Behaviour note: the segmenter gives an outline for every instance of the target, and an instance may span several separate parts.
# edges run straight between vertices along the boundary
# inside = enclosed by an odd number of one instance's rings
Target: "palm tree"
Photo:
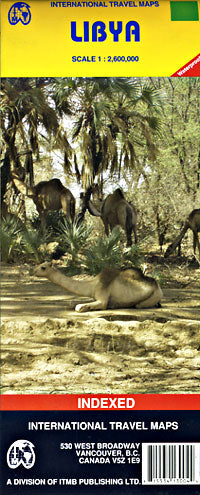
[[[64,152],[64,165],[67,172],[71,172],[72,144],[76,146],[74,153],[74,162],[76,179],[82,182],[82,186],[89,199],[91,192],[90,188],[96,179],[102,190],[103,178],[116,173],[120,176],[120,172],[123,166],[128,170],[133,171],[137,160],[137,146],[145,148],[151,159],[155,157],[154,134],[159,129],[158,106],[158,96],[159,92],[148,83],[136,78],[38,78],[30,78],[11,79],[2,79],[1,121],[2,135],[5,155],[4,166],[7,173],[11,162],[12,167],[21,168],[22,179],[25,173],[33,180],[32,152],[38,157],[42,137],[43,143],[51,141],[51,147],[57,147]],[[21,150],[28,155],[24,167],[21,167],[19,157]],[[71,131],[72,143],[67,139]],[[80,154],[81,168],[77,165]],[[4,173],[5,181],[8,181],[8,174]]]
[[[100,183],[105,172],[120,172],[120,168],[124,165],[133,170],[137,157],[134,144],[147,147],[149,155],[154,158],[155,154],[155,149],[153,135],[159,130],[158,107],[158,91],[147,83],[142,84],[137,78],[81,78],[69,79],[55,82],[54,90],[56,95],[55,101],[60,112],[65,113],[65,108],[69,109],[69,101],[71,101],[71,111],[73,117],[72,140],[76,142],[80,151],[82,162],[81,176],[83,189],[87,190],[93,183],[96,178]]]
[[[20,170],[22,180],[26,174],[29,178],[30,186],[33,181],[33,171],[32,152],[38,159],[41,140],[43,137],[43,147],[45,142],[49,143],[49,139],[55,138],[51,146],[58,146],[65,150],[66,156],[71,151],[65,134],[60,126],[59,118],[50,98],[49,93],[49,87],[52,81],[44,78],[37,79],[33,78],[9,78],[2,79],[1,88],[1,131],[3,147],[2,170],[3,183],[2,188],[2,201],[6,188],[6,184],[9,179],[9,175],[10,167]],[[24,167],[21,166],[20,158],[23,154],[26,158]]]

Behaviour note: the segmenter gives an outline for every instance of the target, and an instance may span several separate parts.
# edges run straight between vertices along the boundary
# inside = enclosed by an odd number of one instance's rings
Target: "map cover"
[[[1,358],[0,482],[2,494],[57,495],[71,491],[74,495],[91,494],[126,495],[173,494],[199,494],[200,478],[200,396],[199,392],[200,342],[199,268],[200,263],[200,2],[191,0],[64,1],[34,0],[23,2],[1,1]]]

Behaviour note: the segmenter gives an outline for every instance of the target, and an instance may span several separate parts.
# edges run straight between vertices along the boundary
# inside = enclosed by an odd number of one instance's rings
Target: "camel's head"
[[[37,277],[47,277],[48,275],[49,269],[51,269],[53,265],[52,262],[45,262],[37,266],[33,269],[31,274]]]
[[[116,199],[120,200],[118,199],[124,199],[124,194],[122,190],[123,189],[117,188],[113,193],[113,194],[116,198]]]

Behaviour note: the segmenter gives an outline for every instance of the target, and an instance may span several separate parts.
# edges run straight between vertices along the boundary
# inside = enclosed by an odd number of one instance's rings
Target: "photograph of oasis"
[[[200,78],[185,78],[38,78],[2,78],[1,87],[1,135],[3,144],[1,158],[2,276],[2,393],[66,393],[197,393],[200,374],[200,298],[199,274],[200,270],[200,245],[198,236],[200,222]]]

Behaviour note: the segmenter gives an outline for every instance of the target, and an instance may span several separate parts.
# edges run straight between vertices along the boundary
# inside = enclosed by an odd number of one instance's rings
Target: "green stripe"
[[[174,21],[198,21],[199,19],[198,6],[198,2],[196,1],[170,1],[171,13],[171,20]]]

